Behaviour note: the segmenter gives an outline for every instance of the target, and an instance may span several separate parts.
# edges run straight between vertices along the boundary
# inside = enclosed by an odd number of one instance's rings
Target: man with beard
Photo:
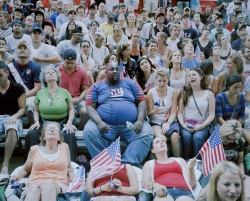
[[[10,53],[15,57],[13,58],[17,59],[16,52],[17,47],[20,42],[25,41],[29,45],[31,45],[31,39],[29,35],[23,33],[23,29],[25,26],[24,22],[23,22],[19,20],[14,20],[13,23],[12,32],[13,30],[13,35],[10,35],[6,37],[7,46],[9,53]]]
[[[231,34],[227,29],[223,28],[223,15],[218,15],[217,17],[216,15],[215,22],[215,28],[211,30],[211,32],[208,37],[209,39],[212,43],[217,42],[216,37],[215,39],[215,35],[218,31],[222,31],[225,36],[227,36],[229,44],[230,42],[231,44]]]
[[[59,38],[61,38],[61,36],[65,34],[66,30],[67,27],[69,23],[74,22],[77,26],[82,28],[82,33],[83,35],[87,33],[88,33],[88,29],[86,27],[84,23],[77,20],[76,21],[77,14],[76,10],[72,9],[71,8],[68,12],[68,15],[69,21],[61,25],[63,26],[60,27]]]
[[[100,26],[100,29],[101,27],[106,37],[108,37],[108,36],[113,34],[114,17],[114,15],[112,11],[111,11],[107,13],[107,22],[102,23]]]
[[[12,63],[8,64],[8,67],[10,71],[9,78],[12,81],[21,84],[24,88],[26,92],[26,114],[28,118],[30,125],[34,124],[33,116],[34,106],[34,102],[33,102],[37,93],[41,88],[40,80],[39,78],[41,70],[41,68],[36,64],[32,61],[29,61],[30,52],[30,48],[28,44],[25,42],[20,42],[17,47],[17,53],[16,51],[17,57],[18,59]]]
[[[37,64],[43,69],[44,68],[49,64],[55,64],[59,62],[60,62],[60,57],[55,50],[53,46],[42,43],[42,29],[38,27],[35,27],[32,31],[31,37],[32,41],[31,45],[30,46],[31,53],[30,60],[34,61]]]
[[[136,82],[130,79],[124,79],[120,78],[120,70],[118,64],[115,62],[111,62],[106,65],[106,70],[107,78],[94,84],[89,89],[86,98],[87,113],[90,119],[84,128],[83,135],[89,152],[92,158],[96,156],[111,144],[117,137],[121,137],[121,140],[126,142],[128,146],[121,158],[122,164],[127,163],[135,166],[140,167],[142,162],[147,155],[150,148],[150,144],[153,138],[153,131],[150,125],[145,121],[146,101],[141,88]],[[134,129],[130,130],[126,125],[127,121],[134,124]]]
[[[63,55],[65,50],[70,49],[72,49],[76,51],[76,52],[80,52],[81,51],[80,44],[83,39],[82,29],[81,27],[77,27],[72,31],[71,38],[70,40],[66,40],[62,41],[57,45],[56,50],[57,52],[61,57],[63,60]]]

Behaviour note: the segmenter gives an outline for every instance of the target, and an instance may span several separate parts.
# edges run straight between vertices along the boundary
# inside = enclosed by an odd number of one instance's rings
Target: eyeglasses
[[[75,33],[75,36],[79,37],[83,37],[83,34],[77,33],[79,34]]]
[[[89,48],[89,46],[87,45],[83,45],[82,48]]]
[[[59,131],[59,128],[57,127],[48,127],[47,126],[46,131]]]
[[[210,31],[210,29],[208,28],[204,28],[204,30]]]
[[[238,139],[233,139],[228,137],[227,135],[226,138],[228,141],[234,141]]]

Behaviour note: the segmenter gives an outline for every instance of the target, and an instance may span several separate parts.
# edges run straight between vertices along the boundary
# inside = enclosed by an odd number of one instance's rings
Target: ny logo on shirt
[[[122,87],[118,88],[112,89],[110,89],[111,95],[111,97],[120,97],[124,95],[124,93]]]

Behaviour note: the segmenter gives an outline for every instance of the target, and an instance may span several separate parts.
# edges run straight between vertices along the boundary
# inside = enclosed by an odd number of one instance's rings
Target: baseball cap
[[[54,31],[54,27],[52,22],[50,22],[52,21],[47,19],[43,21],[45,22],[42,23],[42,29],[44,29],[44,26],[47,25],[51,26],[52,27],[52,31]]]
[[[78,26],[80,27],[76,27],[73,31],[72,29],[72,33],[82,33],[82,27]]]
[[[73,11],[74,12],[77,14],[77,11],[74,9],[69,9],[67,13],[68,14]]]
[[[167,7],[167,12],[171,10],[173,13],[174,11],[175,10],[171,7],[169,7],[168,9]]]
[[[222,18],[223,20],[223,15],[222,14],[218,14],[216,18],[215,19],[215,20],[219,18]]]
[[[124,7],[126,7],[126,4],[124,3],[120,3],[119,6],[119,8]]]
[[[76,60],[77,55],[75,50],[71,49],[66,49],[64,52],[64,56],[63,54],[64,59],[75,60]]]
[[[42,27],[35,27],[32,29],[32,34],[35,30],[39,30],[42,34],[43,32],[41,28]]]
[[[181,16],[181,19],[185,17],[189,17],[188,18],[190,17],[189,14],[185,13]]]
[[[247,27],[244,23],[243,25],[239,26],[237,30],[237,35],[238,33],[241,29],[242,29]]]
[[[186,7],[183,9],[184,11],[189,10],[190,12],[190,8],[189,7]]]
[[[100,35],[102,38],[106,39],[105,35],[102,30],[102,28],[98,28],[96,32],[95,31],[95,35]]]
[[[28,44],[24,41],[22,42],[20,42],[17,47],[18,48],[21,46],[25,46],[29,51],[30,49],[30,48]]]
[[[155,16],[155,20],[158,16],[165,16],[165,14],[163,13],[159,13]]]
[[[92,6],[92,8],[97,8],[95,7],[97,4],[98,3],[94,2],[91,4],[90,3],[89,10]]]
[[[23,12],[21,8],[16,8],[15,11],[20,11],[22,14]]]
[[[23,21],[19,20],[15,20],[12,22],[12,26],[17,23],[17,24],[21,24],[24,29],[25,27],[25,23]]]
[[[44,19],[44,13],[42,11],[38,10],[36,11],[35,12],[35,17],[37,14],[41,14],[43,17]]]
[[[140,10],[140,14],[143,10],[144,11],[148,12],[149,11],[145,8],[143,8]]]

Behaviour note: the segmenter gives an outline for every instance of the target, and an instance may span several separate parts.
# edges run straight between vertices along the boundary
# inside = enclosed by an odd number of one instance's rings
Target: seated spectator
[[[140,15],[138,17],[140,18],[141,22],[140,20],[141,24],[140,28],[141,27],[142,28],[145,23],[151,23],[151,21],[148,16],[149,14],[148,10],[146,8],[142,8],[140,11]],[[138,22],[139,20],[139,19],[137,20]]]
[[[123,31],[125,32],[126,26],[127,28],[126,22],[125,18],[126,20],[126,18],[124,14],[122,13],[118,15],[118,22],[120,25]]]
[[[65,128],[64,142],[68,143],[70,150],[70,157],[73,162],[76,162],[76,151],[77,147],[75,135],[73,126],[74,112],[73,101],[71,96],[67,90],[60,87],[60,74],[53,66],[49,66],[42,70],[40,75],[40,79],[41,83],[44,88],[38,92],[36,96],[34,101],[35,105],[34,114],[34,124],[30,127],[25,140],[25,153],[24,157],[26,161],[26,159],[31,147],[40,143],[40,139],[42,130],[45,124],[49,121],[60,123],[61,129]]]
[[[234,28],[234,26],[236,22],[236,16],[235,15],[231,15],[229,19],[229,23],[227,24],[225,28],[229,30],[231,33]]]
[[[92,22],[93,21],[97,21],[99,25],[103,22],[100,18],[95,17],[95,16],[97,12],[96,7],[94,6],[98,5],[94,2],[95,3],[91,3],[91,5],[89,7],[89,13],[88,17],[87,17],[83,19],[83,22],[88,29],[90,29],[90,25]]]
[[[9,80],[21,84],[24,88],[26,92],[26,113],[30,125],[34,124],[33,113],[35,105],[34,104],[34,100],[37,93],[41,88],[40,80],[39,78],[41,71],[41,67],[36,64],[32,61],[29,61],[29,57],[31,53],[30,51],[30,47],[24,42],[20,42],[17,47],[17,57],[18,59],[12,63],[8,64],[8,67],[10,72],[9,76]]]
[[[202,31],[205,25],[201,22],[201,14],[197,13],[195,13],[193,17],[193,22],[191,24],[192,28],[193,28],[198,32],[199,36]]]
[[[59,14],[56,18],[56,23],[55,23],[58,34],[60,30],[60,28],[62,25],[63,24],[69,21],[68,14],[69,7],[69,3],[68,2],[64,2],[63,0],[63,9],[62,7],[63,12]]]
[[[119,14],[116,14],[114,18],[115,23],[116,22],[119,21],[118,18],[120,14],[123,14],[124,16],[124,21],[127,17],[128,15],[129,14],[125,12],[128,10],[126,10],[127,8],[126,4],[122,3],[120,3],[119,6]]]
[[[54,36],[54,27],[51,21],[49,20],[44,20],[44,22],[42,24],[43,33],[44,33],[46,37],[46,35],[53,36]]]
[[[220,73],[217,80],[218,80],[217,85],[217,94],[218,94],[227,90],[226,83],[227,80],[229,76],[236,74],[238,74],[242,79],[242,86],[244,86],[245,80],[246,80],[246,76],[243,73],[243,62],[241,58],[237,55],[233,54],[234,55],[229,55],[229,56],[226,61],[226,64],[227,70]],[[243,87],[239,90],[242,92],[243,91]]]
[[[35,24],[34,22],[33,28],[38,27],[42,29],[42,23],[43,23],[45,19],[44,14],[42,11],[37,10],[35,13],[34,20],[35,18]]]
[[[148,43],[150,40],[154,40],[155,39],[155,35],[153,27],[153,24],[151,23],[145,23],[142,28],[140,41],[141,41],[142,44],[141,45],[145,47],[146,47]]]
[[[66,28],[65,34],[61,36],[58,42],[59,43],[62,41],[66,40],[70,40],[72,36],[72,31],[77,28],[77,24],[76,26],[75,22],[69,22]]]
[[[108,63],[113,62],[119,63],[117,62],[117,58],[116,54],[112,53],[111,53],[105,57],[103,65],[106,66]],[[106,78],[107,77],[106,72],[107,71],[103,70],[101,71],[100,71],[96,79],[96,82],[100,81]]]
[[[105,3],[101,2],[98,6],[98,11],[95,15],[95,17],[102,20],[102,22],[106,22],[108,19],[106,13],[106,7]]]
[[[243,176],[245,174],[244,167],[244,143],[245,141],[242,136],[244,136],[243,131],[243,127],[242,129],[241,123],[236,120],[228,120],[221,125],[220,130],[220,134],[225,154],[226,160],[235,163],[239,168]]]
[[[156,35],[156,41],[158,45],[158,50],[157,48],[158,55],[156,55],[160,57],[160,64],[161,62],[160,66],[162,67],[166,67],[167,65],[167,59],[171,52],[171,50],[172,49],[168,48],[167,39],[168,38],[166,34],[163,32],[158,32]]]
[[[238,20],[240,21],[236,21],[234,28],[231,33],[231,43],[239,38],[239,37],[237,33],[238,28],[244,24],[244,21],[242,20]]]
[[[13,25],[13,21],[18,20],[23,21],[24,16],[23,13],[22,8],[21,10],[20,5],[18,9],[18,7],[14,9],[13,10],[13,18],[12,22],[9,23],[9,26],[12,27],[13,27],[14,23]]]
[[[165,66],[164,62],[161,62],[163,61],[159,59],[161,58],[156,54],[158,54],[157,52],[158,46],[157,42],[154,40],[149,40],[147,44],[147,55],[145,57],[149,58],[151,62],[156,68],[163,67]]]
[[[177,47],[177,43],[180,41],[179,38],[177,38],[179,34],[180,29],[180,25],[176,24],[172,25],[169,27],[170,37],[167,38],[167,43],[169,47],[170,50],[173,51],[177,50],[178,49]]]
[[[120,66],[121,74],[122,72],[121,76],[124,77],[128,78],[133,79],[134,75],[135,75],[135,71],[136,65],[137,65],[135,60],[130,58],[130,55],[131,47],[129,43],[123,43],[117,47],[117,57],[118,65]]]
[[[203,73],[200,69],[196,68],[190,70],[189,75],[189,85],[181,90],[178,106],[178,118],[181,128],[181,132],[183,149],[183,153],[184,159],[189,159],[197,155],[209,136],[209,127],[210,123],[214,120],[215,114],[215,101],[213,93],[209,90],[208,90]]]
[[[2,20],[0,22],[0,37],[6,37],[6,36],[14,34],[12,32],[12,28],[8,25],[9,15],[7,11],[0,11],[0,16]]]
[[[220,58],[221,54],[221,47],[218,45],[213,45],[213,47],[212,47],[210,52],[211,52],[212,59],[214,68],[213,72],[213,76],[217,79],[217,78],[221,72],[225,71],[227,69],[226,66],[226,61]]]
[[[199,60],[195,58],[194,57],[194,45],[191,43],[190,42],[186,43],[183,47],[183,51],[184,55],[182,58],[182,66],[185,68],[189,69],[196,68],[200,68],[200,60]]]
[[[94,157],[108,147],[111,142],[119,136],[129,145],[122,156],[121,160],[122,164],[127,163],[140,167],[142,162],[147,155],[150,147],[150,144],[153,138],[153,131],[149,124],[145,121],[144,121],[146,109],[146,101],[143,92],[137,83],[130,79],[120,78],[120,69],[116,62],[111,62],[107,64],[106,69],[107,78],[92,85],[90,88],[86,97],[87,113],[90,118],[83,131],[84,138],[89,152],[92,158]],[[131,130],[127,127],[126,122],[130,122],[135,125],[133,130]],[[112,111],[109,109],[112,104]],[[124,98],[125,94],[127,98]]]
[[[228,17],[229,20],[230,16],[234,15],[236,16],[240,13],[242,13],[244,17],[245,15],[246,17],[247,11],[247,9],[245,3],[241,2],[243,1],[237,0],[233,0],[233,1],[229,3],[227,7],[227,11],[226,13]]]
[[[213,93],[215,96],[216,92],[216,85],[217,81],[214,77],[213,75],[214,71],[214,68],[213,61],[209,59],[205,59],[201,61],[200,68],[202,70],[203,74],[205,77],[205,82],[209,90],[210,89]]]
[[[232,50],[233,48],[236,52],[240,50],[242,46],[242,42],[243,38],[247,36],[247,34],[246,25],[242,25],[238,28],[237,33],[239,37],[239,38],[232,42]]]
[[[14,56],[11,54],[7,52],[7,43],[5,37],[1,37],[0,35],[0,61],[2,61],[7,65],[12,62],[14,61]]]
[[[85,4],[79,4],[76,8],[77,15],[76,20],[82,22],[83,22],[83,19],[88,16],[86,15],[85,14],[85,7],[87,7],[87,5]]]
[[[245,74],[246,76],[250,75],[250,69],[248,65],[248,62],[246,62],[247,59],[247,61],[250,59],[246,58],[245,52],[246,54],[246,49],[250,49],[250,35],[248,35],[242,38],[242,45],[241,49],[237,52],[237,56],[238,55],[243,59],[244,63],[244,72],[248,71],[247,72],[247,74]]]
[[[194,168],[196,164],[196,159],[192,159],[189,165],[181,158],[169,158],[167,154],[168,148],[164,137],[156,137],[151,144],[151,152],[156,156],[156,160],[147,161],[143,168],[142,185],[144,189],[153,190],[154,201],[163,200],[179,200],[191,201],[194,200],[193,189],[195,187],[196,183]],[[167,169],[169,171],[164,171]]]
[[[192,43],[192,39],[186,38],[181,38],[179,42],[177,44],[178,49],[181,53],[183,56],[184,54],[183,50],[185,45],[190,42],[191,43]]]
[[[109,35],[107,38],[107,45],[110,51],[111,52],[117,53],[117,49],[118,45],[119,45],[128,41],[128,37],[124,34],[119,23],[117,22],[116,21],[113,25],[113,34]]]
[[[126,26],[124,34],[128,37],[129,41],[130,40],[132,36],[133,33],[137,31],[136,18],[134,14],[129,14],[126,20],[127,28]]]
[[[81,27],[78,27],[73,30],[71,35],[72,35],[70,40],[66,40],[62,41],[57,45],[56,50],[57,52],[61,57],[63,60],[63,55],[65,50],[70,49],[72,49],[76,51],[76,52],[80,52],[80,44],[82,40],[83,36]]]
[[[98,22],[94,20],[94,21],[91,22],[90,27],[90,33],[89,33],[85,35],[84,36],[84,40],[86,40],[90,42],[91,46],[94,45],[95,45],[95,34],[98,28],[99,28],[99,24]]]
[[[58,123],[50,122],[43,127],[41,138],[42,145],[38,145],[32,146],[29,152],[28,157],[23,167],[18,174],[11,177],[11,181],[18,181],[24,177],[29,176],[26,187],[23,193],[23,197],[25,197],[25,200],[57,200],[58,193],[64,193],[68,190],[69,182],[73,182],[74,178],[74,174],[72,170],[70,157],[69,148],[67,144],[63,143],[63,136],[60,130],[60,126]]]
[[[229,41],[227,37],[228,36],[222,35],[224,36],[218,37],[218,44],[220,44],[221,48],[221,54],[220,58],[224,60],[227,60],[228,57],[233,54],[236,54],[236,51],[231,48]]]
[[[243,181],[243,176],[239,168],[233,163],[229,161],[224,161],[219,163],[214,167],[214,168],[211,174],[209,183],[207,185],[198,196],[195,200],[196,201],[218,200],[225,200],[232,195],[233,195],[231,200],[237,201],[244,200],[246,200],[243,198],[245,198],[243,189],[244,189],[243,183],[245,183],[244,179]]]
[[[202,54],[207,58],[209,58],[210,54],[209,55],[210,50],[213,45],[213,44],[210,40],[209,42],[208,35],[209,35],[211,31],[209,27],[204,26],[201,31],[200,36],[199,38],[193,39],[192,44],[193,42],[194,48],[195,51],[197,47],[197,44]]]
[[[56,27],[57,29],[56,20],[57,16],[58,16],[64,12],[63,9],[63,2],[60,0],[61,1],[57,1],[57,10],[54,12],[50,14],[50,19],[52,22],[55,28]]]
[[[180,21],[182,16],[182,12],[178,9],[174,10],[173,8],[173,12],[172,19],[167,25],[166,28],[170,27],[170,26],[175,24],[179,24],[182,22]],[[155,14],[155,18],[159,15],[163,16],[164,18],[165,14],[160,12],[159,10],[158,13],[159,11],[158,15],[156,11]],[[166,31],[165,33],[169,36],[169,35]],[[156,23],[157,25],[157,22]],[[155,31],[156,33],[156,30]]]
[[[101,27],[103,31],[106,37],[107,37],[113,34],[114,24],[114,13],[110,11],[110,12],[107,13],[107,20],[106,20],[100,25],[100,29]]]
[[[1,74],[0,90],[1,94],[0,99],[1,104],[0,105],[1,131],[0,129],[0,133],[5,133],[5,140],[1,139],[2,142],[5,141],[4,155],[0,175],[0,185],[3,185],[7,183],[9,179],[8,169],[9,167],[9,163],[10,159],[18,141],[19,136],[22,134],[23,124],[21,118],[25,113],[26,94],[24,88],[18,83],[13,82],[8,80],[9,72],[7,66],[4,62],[0,61],[0,76]]]
[[[199,37],[199,35],[195,28],[190,27],[190,23],[189,16],[188,14],[183,14],[181,18],[182,26],[182,30],[180,30],[184,33],[180,35],[181,37],[188,38],[192,39],[192,40]]]
[[[155,66],[151,63],[150,59],[146,57],[142,57],[137,63],[137,67],[135,68],[135,72],[134,81],[135,81],[139,84],[142,89],[144,93],[144,95],[148,95],[147,94],[150,89],[155,87],[156,83],[156,79]]]
[[[107,200],[121,200],[136,201],[135,195],[139,194],[139,189],[136,172],[135,171],[132,166],[128,164],[124,164],[124,167],[120,170],[111,176],[112,175],[109,175],[105,177],[97,179],[92,182],[91,179],[91,170],[90,172],[87,179],[86,186],[86,190],[91,197],[96,197],[91,199],[96,201]],[[115,178],[112,180],[113,185],[117,186],[118,188],[116,189],[112,188],[110,184],[110,177],[111,177]]]
[[[178,93],[182,90],[184,86],[188,86],[189,80],[189,69],[183,68],[182,63],[182,57],[180,52],[178,51],[180,50],[176,50],[171,53],[168,59],[168,65],[169,79],[168,86],[169,86],[175,89]]]
[[[131,39],[131,46],[130,57],[136,61],[137,62],[141,57],[146,55],[146,48],[140,44],[139,45],[140,37],[140,33],[141,32],[137,31],[133,33],[132,32]]]
[[[85,99],[87,91],[89,87],[89,82],[87,73],[85,69],[80,67],[81,66],[76,65],[76,59],[77,55],[75,51],[76,50],[69,49],[64,51],[64,62],[63,64],[59,66],[59,71],[61,75],[61,84],[60,86],[68,91],[71,95],[73,99],[73,103],[75,114],[76,116],[80,116],[80,122],[78,128],[79,130],[83,130],[83,129],[89,118],[88,117],[86,113]]]
[[[238,121],[242,124],[244,122],[245,116],[245,104],[244,106],[245,100],[244,96],[241,92],[243,89],[243,81],[241,76],[235,73],[227,77],[226,81],[225,82],[225,90],[223,90],[223,92],[216,95],[216,111],[215,109],[216,117],[216,123],[220,125],[222,125],[225,121],[229,120],[234,119]]]
[[[179,157],[181,156],[179,140],[179,129],[178,125],[176,121],[177,108],[177,104],[178,92],[174,89],[168,86],[169,79],[169,75],[167,70],[163,68],[157,70],[156,75],[156,82],[157,86],[149,90],[147,95],[148,115],[149,120],[150,124],[153,128],[155,137],[160,137],[164,135],[171,140],[172,150],[174,157]],[[158,105],[155,104],[158,103]]]
[[[25,29],[23,31],[24,34],[31,35],[33,26],[34,26],[34,17],[30,16],[27,16],[26,20],[25,18]]]

